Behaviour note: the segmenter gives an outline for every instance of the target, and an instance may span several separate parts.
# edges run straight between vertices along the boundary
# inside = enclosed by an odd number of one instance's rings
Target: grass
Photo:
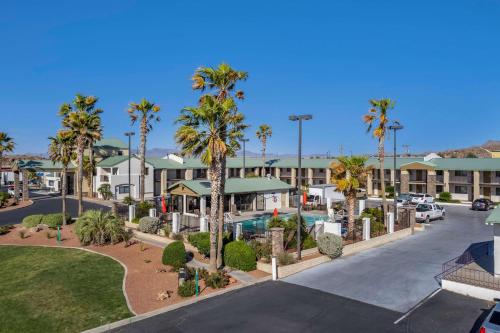
[[[0,246],[0,332],[78,332],[132,316],[127,306],[122,290],[124,268],[117,262],[110,258],[75,249],[47,248],[40,247]]]

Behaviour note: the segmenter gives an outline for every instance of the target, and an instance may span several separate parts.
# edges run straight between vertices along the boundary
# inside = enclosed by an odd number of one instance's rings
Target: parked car
[[[412,197],[409,193],[402,193],[397,197],[396,202],[397,200],[397,206],[399,207],[403,206],[408,205],[411,203]]]
[[[482,210],[487,211],[487,210],[495,208],[495,203],[489,199],[485,198],[481,198],[473,201],[471,209],[474,210]]]
[[[499,303],[497,303],[490,312],[483,322],[480,328],[479,332],[482,333],[500,333],[500,307]]]
[[[431,221],[431,220],[440,219],[444,219],[445,215],[445,209],[442,207],[436,204],[432,203],[421,203],[423,204],[418,204],[416,207],[416,220],[419,221],[424,221],[427,223]]]
[[[429,194],[417,193],[413,193],[415,194],[411,194],[412,200],[411,198],[411,203],[415,204],[426,203],[432,203],[434,202],[434,198],[430,195]]]

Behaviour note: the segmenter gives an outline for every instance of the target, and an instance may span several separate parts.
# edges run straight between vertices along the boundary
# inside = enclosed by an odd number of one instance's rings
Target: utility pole
[[[393,130],[394,132],[394,154],[393,158],[394,168],[394,177],[393,181],[394,195],[394,219],[397,220],[397,200],[396,181],[396,177],[397,173],[396,168],[396,157],[397,153],[396,146],[397,148],[396,141],[396,135],[397,131],[403,129],[404,127],[398,121],[394,121],[388,128],[389,130]]]
[[[124,135],[128,137],[128,185],[129,197],[132,198],[131,185],[131,142],[131,137],[136,134],[133,132],[125,132]]]
[[[243,178],[246,178],[246,145],[244,144],[250,140],[248,139],[243,138],[239,140],[243,143]]]
[[[409,149],[410,145],[407,144],[403,144],[402,147],[404,148],[406,156],[409,156]]]

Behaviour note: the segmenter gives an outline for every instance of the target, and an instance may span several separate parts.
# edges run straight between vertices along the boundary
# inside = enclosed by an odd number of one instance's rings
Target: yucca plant
[[[119,219],[109,212],[105,212],[100,210],[88,210],[76,221],[75,232],[79,239],[81,244],[85,246],[93,244],[97,245],[114,244],[118,243],[126,239],[126,231],[124,226],[124,222]]]

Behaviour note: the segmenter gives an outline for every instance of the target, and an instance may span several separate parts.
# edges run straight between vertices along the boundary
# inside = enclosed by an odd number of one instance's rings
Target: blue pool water
[[[263,216],[247,220],[241,221],[242,225],[243,232],[247,231],[250,232],[256,232],[261,233],[267,230],[267,222],[273,217],[268,215],[269,216]],[[305,220],[307,225],[310,226],[314,224],[318,220],[327,220],[327,216],[317,215],[302,215]],[[284,214],[286,215],[279,215],[287,219],[295,214]]]

